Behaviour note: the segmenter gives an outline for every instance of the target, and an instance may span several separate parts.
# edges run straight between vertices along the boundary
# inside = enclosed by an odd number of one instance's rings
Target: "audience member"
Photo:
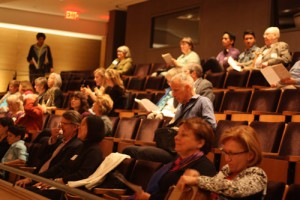
[[[216,58],[211,58],[207,60],[203,66],[203,73],[215,73],[219,72],[226,71],[229,66],[228,62],[228,58],[231,57],[235,60],[237,60],[240,53],[238,49],[234,48],[235,40],[236,39],[235,35],[232,34],[228,32],[224,32],[222,38],[222,44],[224,48],[224,50],[219,53]]]
[[[27,160],[28,156],[27,149],[25,145],[25,143],[23,139],[25,135],[26,130],[24,127],[16,125],[17,126],[12,126],[8,127],[7,134],[7,139],[8,143],[10,146],[8,150],[3,157],[1,161],[3,164],[10,165],[25,164]]]
[[[164,95],[156,104],[159,109],[158,111],[155,111],[148,114],[147,117],[149,119],[162,119],[166,116],[170,116],[174,115],[177,106],[177,102],[174,102],[174,99],[172,95],[171,88],[172,87],[168,87],[166,90]],[[182,68],[173,68],[169,70],[168,70],[165,76],[166,79],[169,86],[172,78],[173,77],[177,74],[182,73]]]
[[[23,101],[23,99],[24,99],[26,95],[30,94],[34,94],[34,90],[32,85],[30,81],[24,80],[25,81],[21,81],[19,87],[19,91],[21,95]]]
[[[195,93],[208,98],[213,102],[215,97],[214,93],[213,92],[213,86],[211,82],[206,79],[203,79],[202,76],[203,75],[202,72],[203,72],[202,67],[198,64],[193,63],[188,65],[183,70],[187,73],[193,78],[194,82]]]
[[[47,83],[49,88],[46,92],[44,96],[44,101],[42,105],[42,107],[44,112],[53,110],[54,109],[58,108],[62,108],[63,100],[63,94],[60,88],[62,84],[62,80],[60,74],[55,73],[51,73],[49,76],[48,81]]]
[[[170,87],[171,85],[173,97],[180,103],[177,108],[174,119],[169,122],[168,128],[178,127],[180,123],[183,119],[187,119],[193,117],[199,117],[203,119],[214,129],[216,128],[216,123],[214,113],[213,106],[210,100],[206,97],[196,95],[193,86],[193,79],[188,75],[181,73],[174,76],[171,80]],[[160,162],[167,163],[173,160],[175,155],[173,153],[161,148],[156,147],[144,146],[131,146],[124,149],[123,153],[131,156],[132,158],[148,160]],[[163,129],[157,129],[156,131],[167,131],[169,130]]]
[[[105,77],[106,87],[104,91],[104,94],[108,94],[111,98],[113,101],[113,108],[110,114],[110,116],[117,116],[118,114],[114,112],[114,109],[119,109],[123,107],[123,98],[122,98],[125,93],[125,87],[124,87],[122,79],[120,77],[119,73],[115,70],[111,69],[107,69],[105,72]]]
[[[76,152],[80,149],[82,145],[82,141],[77,138],[78,128],[81,122],[81,115],[77,111],[69,110],[62,114],[62,118],[58,127],[53,127],[51,130],[51,137],[50,137],[46,147],[47,147],[45,152],[43,152],[43,156],[40,160],[40,164],[37,166],[37,171],[40,173],[44,172],[53,167],[62,163],[66,162],[72,158]],[[23,186],[31,183],[32,182],[30,178],[26,178],[18,181],[17,184]]]
[[[254,62],[254,68],[263,68],[269,66],[271,66],[277,64],[282,64],[286,66],[287,67],[291,61],[291,55],[289,51],[289,46],[287,43],[283,42],[279,42],[280,35],[280,31],[278,27],[270,27],[265,30],[263,37],[264,37],[265,45],[257,51],[256,58]]]
[[[207,153],[210,152],[213,142],[214,134],[211,126],[201,119],[196,117],[181,121],[179,128],[178,133],[175,137],[175,150],[178,156],[176,160],[167,164],[158,170],[152,177],[149,182],[146,192],[136,193],[136,199],[141,199],[145,200],[148,199],[163,200],[168,192],[169,188],[176,183],[183,174],[187,169],[193,169],[197,171],[201,174],[207,176],[214,176],[216,172],[213,164],[206,156]]]
[[[180,48],[182,53],[176,60],[174,59],[172,60],[175,67],[184,67],[189,64],[192,63],[200,64],[200,59],[197,53],[193,51],[194,49],[194,45],[191,37],[185,37],[181,39],[180,44]]]
[[[133,70],[133,66],[132,61],[130,50],[127,46],[119,46],[117,50],[117,57],[107,69],[113,69],[117,71],[120,75],[129,75],[131,74]]]
[[[89,105],[87,100],[87,96],[83,93],[79,91],[77,91],[72,94],[69,107],[70,110],[74,110],[78,112],[82,115],[83,118],[89,115],[90,115],[89,109]]]
[[[12,79],[9,83],[9,85],[8,92],[1,98],[0,103],[0,112],[6,112],[8,111],[7,98],[11,95],[13,94],[16,95],[20,96],[19,89],[19,83],[20,85],[19,81],[13,80]]]
[[[280,80],[280,82],[278,84],[274,85],[271,86],[273,87],[277,87],[275,86],[279,87],[287,85],[300,85],[300,61],[297,61],[290,70],[289,73],[290,71],[291,77],[289,78]]]
[[[46,92],[48,89],[47,79],[44,77],[39,77],[35,79],[35,87],[34,85],[35,90],[38,95],[38,102],[41,106],[43,104],[44,100],[44,96]]]
[[[256,41],[255,34],[252,30],[248,30],[244,32],[243,37],[244,42],[245,46],[245,51],[240,54],[237,61],[237,65],[242,67],[244,69],[251,69],[253,66],[253,61],[255,58],[256,53],[259,49],[260,48],[256,46]],[[230,67],[226,69],[229,70],[232,68]]]
[[[14,126],[14,121],[10,118],[6,117],[2,117],[1,119],[0,117],[0,158],[1,160],[9,148],[11,146],[8,143],[7,139],[7,135],[8,129],[9,127]]]
[[[62,184],[66,184],[70,181],[74,181],[81,180],[87,178],[97,169],[104,159],[103,154],[100,149],[99,144],[104,137],[104,123],[102,119],[98,116],[90,115],[83,119],[79,127],[78,137],[83,143],[82,147],[68,160],[59,163],[55,166],[50,168],[46,171],[38,175],[46,178],[53,179],[57,182]],[[48,190],[51,186],[41,182],[40,182],[27,189],[29,189],[39,194],[51,199],[59,199],[63,194],[63,192],[59,190]]]
[[[43,33],[39,33],[36,35],[37,43],[31,46],[27,57],[27,61],[31,64],[29,66],[29,70],[30,82],[33,83],[36,78],[45,76],[45,73],[48,73],[53,71],[53,62],[51,52],[49,45],[45,44],[44,42],[47,36]]]
[[[250,126],[238,126],[227,130],[222,134],[220,139],[221,151],[227,164],[223,167],[217,175],[213,177],[206,176],[194,170],[187,170],[177,183],[177,186],[181,189],[183,189],[185,185],[196,185],[200,188],[212,192],[213,199],[263,199],[263,197],[266,193],[267,185],[267,177],[265,173],[261,168],[257,167],[262,159],[262,153],[260,144],[257,138],[256,132]]]
[[[105,68],[99,68],[94,71],[94,80],[96,84],[96,87],[94,88],[94,92],[91,90],[93,89],[88,86],[84,87],[81,87],[81,92],[82,92],[86,95],[94,102],[97,100],[97,96],[99,96],[104,93],[105,87],[106,85],[104,79],[105,81]]]
[[[222,44],[224,48],[224,50],[219,53],[216,58],[219,63],[223,68],[223,70],[226,70],[227,67],[229,67],[228,60],[229,57],[231,57],[235,60],[237,60],[240,53],[238,49],[234,48],[235,41],[236,37],[232,33],[226,32],[224,32],[222,38]]]
[[[11,118],[12,118],[14,122],[15,122],[24,115],[24,110],[23,103],[19,96],[14,94],[15,95],[10,95],[7,99],[8,108],[8,112],[6,113],[6,117]]]
[[[113,102],[109,95],[105,94],[102,94],[104,95],[98,97],[96,101],[94,103],[92,107],[92,111],[96,116],[100,116],[104,122],[105,128],[105,136],[112,136],[112,123],[109,117],[108,116],[110,113],[113,107]]]
[[[38,133],[42,130],[43,122],[43,112],[42,108],[38,105],[38,95],[36,94],[27,94],[24,100],[24,107],[25,115],[17,119],[15,123],[19,125],[21,125],[25,127],[29,135],[26,135],[26,141],[32,141],[37,137]]]

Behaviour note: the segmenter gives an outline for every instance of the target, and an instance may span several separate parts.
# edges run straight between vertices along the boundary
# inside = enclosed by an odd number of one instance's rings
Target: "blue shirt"
[[[28,158],[27,148],[26,147],[23,140],[20,140],[12,144],[4,156],[1,161],[2,163],[4,162],[8,162],[13,161],[18,159],[22,160],[26,162]]]

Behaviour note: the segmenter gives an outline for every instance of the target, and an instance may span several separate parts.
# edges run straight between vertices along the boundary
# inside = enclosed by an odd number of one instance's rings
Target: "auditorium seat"
[[[155,72],[159,72],[167,70],[166,64],[164,63],[152,63],[151,70],[150,68],[149,75],[150,75],[154,73]]]
[[[160,90],[162,89],[162,85],[164,81],[164,76],[156,76],[158,77],[148,76],[146,80],[144,89],[147,91],[156,90]]]
[[[292,184],[288,186],[288,188],[285,198],[285,200],[299,200],[300,194],[300,184]]]
[[[300,122],[289,122],[287,125],[286,129],[282,142],[279,152],[279,155],[282,156],[298,156],[299,162],[300,160],[300,137]]]
[[[285,127],[285,123],[283,122],[270,122],[252,121],[250,125],[256,132],[261,145],[262,149],[263,152],[267,152],[278,153],[280,144],[283,134]]]
[[[134,69],[133,76],[137,76],[144,77],[148,75],[151,67],[151,64],[136,64]]]
[[[224,94],[224,90],[213,90],[213,92],[215,96],[215,98],[213,102],[214,110],[215,112],[219,112],[220,110],[221,105],[223,100]]]
[[[285,190],[285,188],[286,184],[282,182],[268,181],[267,186],[267,193],[264,199],[265,200],[282,200]]]
[[[262,74],[260,70],[251,70],[250,73],[247,85],[247,87],[268,87],[270,86]]]
[[[226,72],[220,72],[218,73],[211,73],[206,75],[205,78],[212,83],[212,84],[214,88],[223,88],[224,83],[226,75]]]
[[[229,86],[240,87],[246,87],[247,81],[248,81],[249,73],[250,73],[249,70],[245,70],[240,72],[235,70],[230,70],[227,74],[224,85],[224,88],[228,88]]]
[[[280,101],[277,109],[277,113],[282,113],[288,111],[292,113],[299,112],[300,112],[300,89],[285,89],[282,93]]]
[[[251,90],[229,90],[224,95],[223,103],[222,104],[220,110],[220,112],[224,112],[226,110],[244,112],[246,112],[248,107],[249,102],[252,92]]]
[[[248,113],[251,113],[252,111],[271,112],[276,112],[277,107],[281,93],[281,90],[279,89],[262,89],[258,90],[254,90],[254,91],[251,98],[248,109]]]
[[[143,99],[147,99],[151,101],[152,103],[154,98],[154,93],[138,92],[137,92],[135,96],[135,98],[140,100]],[[135,110],[144,110],[144,108],[140,107],[138,103],[134,101],[132,109]]]
[[[146,80],[146,77],[130,77],[129,82],[128,80],[128,85],[126,89],[129,90],[133,90],[140,91],[144,89],[144,85]]]

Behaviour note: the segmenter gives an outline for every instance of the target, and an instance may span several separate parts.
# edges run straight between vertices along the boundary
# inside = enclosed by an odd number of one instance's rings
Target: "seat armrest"
[[[126,193],[126,189],[121,189],[105,188],[94,188],[93,191],[94,194],[99,194],[112,193],[116,194],[121,195]]]

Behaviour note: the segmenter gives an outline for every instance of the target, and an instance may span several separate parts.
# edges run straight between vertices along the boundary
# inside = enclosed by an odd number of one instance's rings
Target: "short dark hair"
[[[250,30],[246,30],[245,32],[244,30],[243,37],[244,39],[245,35],[251,35],[255,38],[256,37],[254,31]]]
[[[222,34],[225,35],[223,34],[228,34],[229,35],[229,39],[233,41],[232,47],[233,46],[234,46],[236,38],[236,36],[229,32],[226,31]]]
[[[90,115],[85,118],[86,119],[87,127],[87,134],[85,142],[89,143],[97,143],[101,141],[105,136],[105,129],[104,122],[100,116]]]
[[[45,40],[46,39],[46,35],[43,33],[37,33],[36,38],[36,39],[43,38]]]
[[[205,155],[211,151],[212,146],[214,142],[214,133],[212,128],[207,122],[202,119],[198,117],[191,117],[193,118],[186,119],[181,122],[180,125],[185,127],[193,132],[196,139],[197,140],[201,140],[202,138],[205,142],[205,143],[200,149]]]
[[[14,120],[13,122],[12,118],[7,117],[4,117],[0,118],[0,123],[3,127],[7,127],[14,126]]]
[[[26,128],[24,126],[18,125],[14,125],[16,126],[11,126],[8,128],[8,132],[9,132],[16,136],[20,136],[21,140],[23,140],[26,132]]]

